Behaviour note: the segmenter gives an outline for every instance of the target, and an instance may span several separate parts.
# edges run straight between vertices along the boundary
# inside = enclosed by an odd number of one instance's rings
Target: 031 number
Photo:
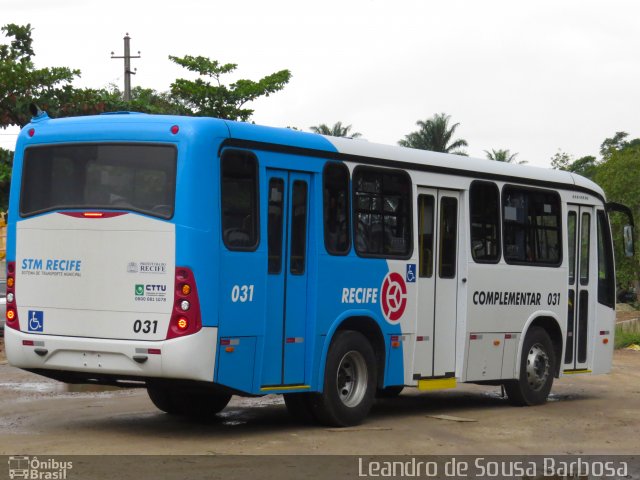
[[[234,285],[231,292],[231,298],[232,302],[253,302],[254,285]]]
[[[142,333],[147,334],[151,333],[155,334],[157,331],[158,321],[156,320],[152,321],[148,320],[143,321],[141,320],[136,320],[133,325],[133,329],[135,333]]]

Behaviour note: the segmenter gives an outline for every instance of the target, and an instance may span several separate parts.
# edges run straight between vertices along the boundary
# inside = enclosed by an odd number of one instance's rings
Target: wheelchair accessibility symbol
[[[28,331],[33,332],[42,332],[44,324],[43,315],[43,311],[34,311],[28,310]]]
[[[415,283],[416,279],[416,264],[407,264],[406,267],[406,281],[409,283]]]

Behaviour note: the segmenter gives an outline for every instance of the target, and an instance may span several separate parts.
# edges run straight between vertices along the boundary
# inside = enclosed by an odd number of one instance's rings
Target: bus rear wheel
[[[519,380],[513,380],[503,383],[511,405],[520,406],[531,406],[545,403],[552,387],[556,366],[555,352],[550,338],[547,332],[539,327],[532,327],[527,334],[524,341],[520,366]]]
[[[310,398],[308,393],[293,393],[291,394],[284,394],[284,401],[289,414],[295,419],[303,423],[312,423],[316,420],[310,403]]]
[[[362,422],[371,408],[375,399],[376,387],[376,366],[374,350],[368,340],[360,332],[345,330],[337,333],[329,349],[325,369],[323,393],[309,394],[309,403],[316,419],[321,423],[331,426],[342,427],[356,425]]]
[[[147,392],[153,404],[160,410],[173,415],[180,415],[198,418],[210,418],[224,409],[231,399],[231,395],[207,391],[182,391],[174,387],[155,384],[152,383],[147,385]]]

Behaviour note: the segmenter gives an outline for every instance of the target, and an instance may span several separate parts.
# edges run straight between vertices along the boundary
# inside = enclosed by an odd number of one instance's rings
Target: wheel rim
[[[540,390],[545,385],[549,375],[549,357],[541,344],[534,344],[528,352],[526,371],[529,386],[535,391]]]
[[[368,380],[368,374],[365,360],[361,353],[356,351],[349,351],[341,359],[337,372],[337,392],[340,399],[343,404],[348,407],[355,407],[361,402],[366,392]]]

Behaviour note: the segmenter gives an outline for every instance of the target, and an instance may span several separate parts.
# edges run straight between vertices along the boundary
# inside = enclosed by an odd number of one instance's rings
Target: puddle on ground
[[[563,394],[550,393],[547,398],[547,402],[553,402],[569,400],[573,398],[571,395]],[[507,400],[508,398],[505,392],[503,397],[501,390],[495,391],[489,391],[484,393],[484,395],[494,398],[503,399]]]
[[[284,398],[280,395],[267,395],[260,397],[234,397],[232,406],[247,407],[266,407],[276,405],[284,405]]]
[[[82,393],[95,393],[110,392],[122,390],[120,387],[89,384],[68,384],[60,383],[38,382],[5,382],[0,384],[0,389],[4,389],[23,392],[27,393],[44,394]]]
[[[247,421],[233,420],[227,420],[222,422],[222,424],[226,426],[236,426],[243,425],[247,423]]]

